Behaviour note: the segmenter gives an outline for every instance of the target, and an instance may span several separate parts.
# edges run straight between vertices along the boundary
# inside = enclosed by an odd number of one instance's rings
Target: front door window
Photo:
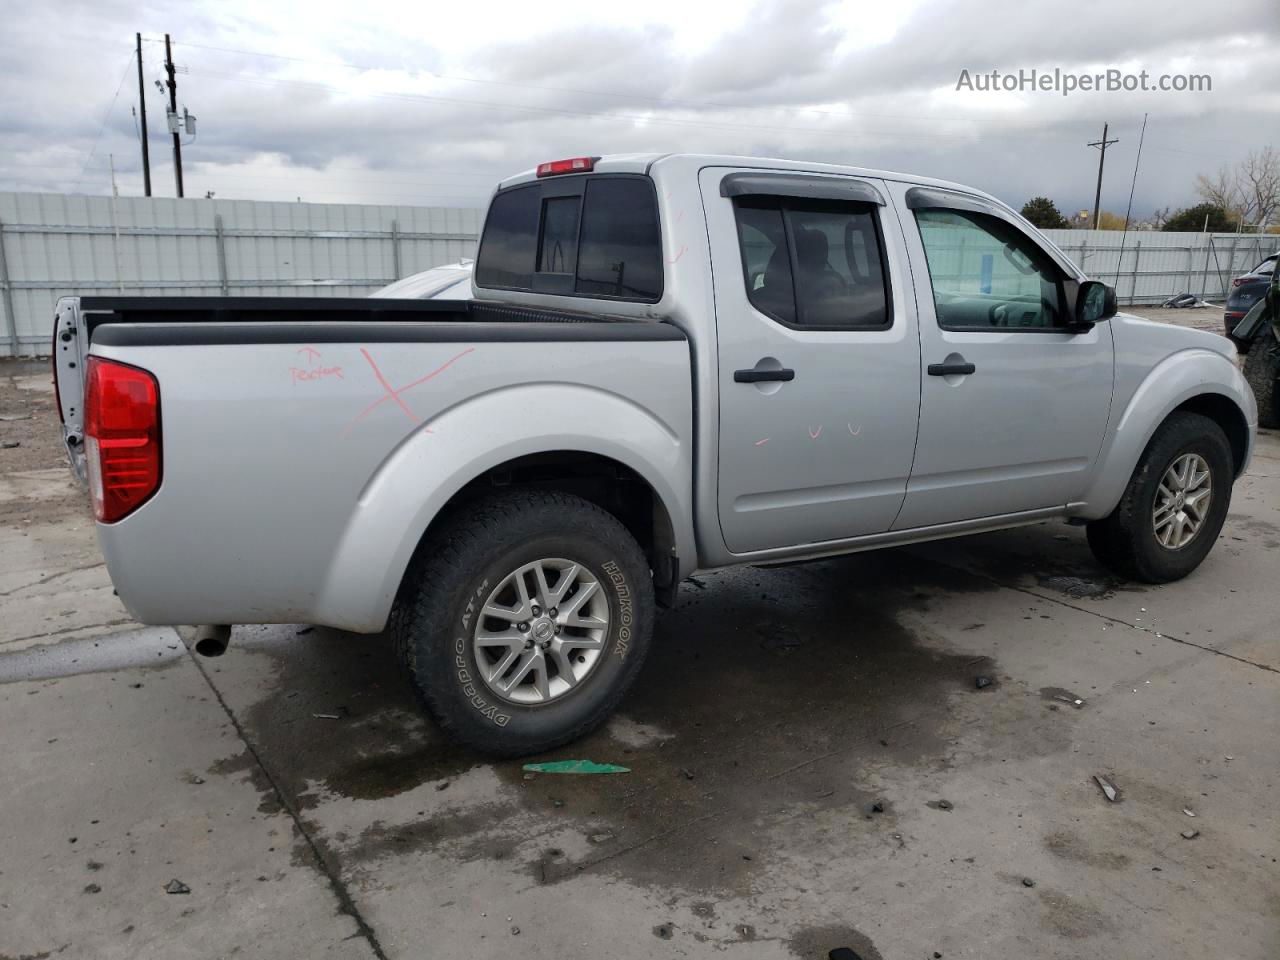
[[[915,212],[931,278],[939,327],[949,330],[1060,330],[1066,325],[1059,271],[1040,248],[1012,225],[994,216],[950,209],[922,209]]]

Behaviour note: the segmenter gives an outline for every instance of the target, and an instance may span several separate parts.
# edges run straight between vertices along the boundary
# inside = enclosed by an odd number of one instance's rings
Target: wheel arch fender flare
[[[1097,470],[1083,499],[1085,506],[1072,512],[1085,519],[1098,519],[1109,514],[1118,503],[1139,461],[1157,430],[1171,414],[1180,409],[1212,410],[1215,420],[1221,411],[1232,411],[1239,418],[1243,445],[1237,459],[1237,475],[1247,467],[1257,422],[1257,413],[1252,392],[1236,367],[1223,355],[1210,350],[1197,348],[1180,351],[1166,358],[1150,370],[1117,417],[1100,457]]]
[[[368,479],[348,520],[330,564],[318,605],[322,621],[362,632],[383,630],[404,574],[417,547],[432,521],[468,483],[505,463],[529,455],[552,452],[587,453],[609,458],[631,469],[651,487],[669,517],[682,567],[697,561],[692,522],[692,452],[673,427],[627,397],[599,388],[572,383],[525,383],[474,394],[434,415],[392,450]]]

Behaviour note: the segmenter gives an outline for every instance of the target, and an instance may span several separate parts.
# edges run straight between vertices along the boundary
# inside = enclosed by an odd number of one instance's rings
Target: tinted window
[[[917,210],[916,217],[926,255],[934,295],[937,320],[943,328],[985,328],[1042,329],[1059,327],[1065,324],[1058,270],[1036,244],[1014,227],[995,216],[944,209]]]
[[[580,198],[576,196],[550,198],[543,201],[542,230],[538,262],[538,272],[572,273],[576,270],[578,221]]]
[[[737,208],[737,225],[743,260],[746,287],[750,302],[763,313],[789,324],[796,323],[794,289],[781,207],[758,207],[742,205]]]
[[[787,211],[796,254],[796,289],[799,320],[802,325],[834,327],[880,327],[886,325],[888,310],[884,274],[872,211],[868,209],[844,209],[796,208]]]
[[[588,179],[582,218],[576,289],[581,294],[654,301],[660,297],[663,279],[656,202],[652,187],[647,180],[628,178]]]
[[[540,192],[536,187],[511,190],[497,195],[491,204],[476,265],[476,283],[481,286],[526,289],[530,288],[536,255]]]
[[[864,204],[766,198],[738,202],[736,212],[748,297],[758,310],[787,324],[820,328],[884,328],[890,322],[887,275],[874,209]]]

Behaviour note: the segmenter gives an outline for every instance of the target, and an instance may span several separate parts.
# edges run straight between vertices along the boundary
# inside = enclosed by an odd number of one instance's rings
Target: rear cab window
[[[512,187],[497,194],[491,203],[477,257],[476,280],[477,287],[571,296],[655,303],[662,295],[663,276],[656,192],[649,177],[626,174],[591,174],[560,177]]]

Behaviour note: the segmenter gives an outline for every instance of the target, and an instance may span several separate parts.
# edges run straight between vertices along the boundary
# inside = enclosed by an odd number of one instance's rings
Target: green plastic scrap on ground
[[[549,762],[524,764],[523,770],[531,772],[540,773],[569,774],[609,774],[630,772],[630,768],[612,764],[599,764],[589,760],[566,760]]]

